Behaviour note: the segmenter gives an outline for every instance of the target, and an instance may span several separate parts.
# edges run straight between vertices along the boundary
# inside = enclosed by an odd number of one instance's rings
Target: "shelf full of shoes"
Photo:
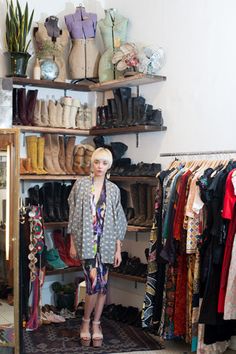
[[[70,90],[74,89],[71,84],[59,83],[39,83],[35,80],[17,78],[13,79],[14,84],[24,86],[19,89],[15,87],[13,91],[13,111],[15,125],[24,133],[43,133],[43,136],[32,135],[25,137],[27,157],[21,159],[21,180],[41,181],[48,180],[42,187],[35,186],[30,189],[32,203],[47,205],[44,209],[45,228],[60,228],[64,230],[67,225],[67,218],[61,217],[58,206],[55,213],[49,205],[65,205],[71,185],[67,186],[64,181],[77,179],[79,175],[89,174],[90,159],[94,148],[90,145],[75,144],[75,135],[85,136],[92,135],[103,135],[167,130],[163,125],[161,112],[153,109],[151,105],[146,104],[142,96],[131,97],[131,88],[123,85],[132,85],[143,84],[164,80],[164,77],[152,77],[146,78],[143,74],[135,80],[126,79],[112,82],[108,85],[102,84],[95,84],[93,88],[81,87],[76,87],[75,91],[85,91],[94,90],[101,91],[113,88],[114,98],[107,100],[107,105],[98,107],[96,127],[91,129],[91,113],[87,107],[79,107],[79,100],[66,96],[56,103],[50,99],[48,103],[44,100],[37,100],[37,90],[30,89],[26,92],[25,86],[37,86],[57,89]],[[136,166],[132,165],[128,159],[124,162],[121,158],[113,169],[111,178],[114,182],[133,181],[135,177],[137,188],[150,190],[143,182],[152,183],[159,168],[158,164],[149,164],[141,163]],[[140,225],[140,220],[128,226],[128,231],[136,232],[136,238],[138,232],[147,232],[151,226],[146,224]],[[123,275],[117,271],[114,276],[122,277],[132,280],[144,282],[144,279],[134,274]],[[59,271],[53,269],[50,274],[55,274]],[[124,167],[127,174],[123,174]],[[138,212],[136,209],[136,218]],[[66,139],[65,135],[69,135]]]

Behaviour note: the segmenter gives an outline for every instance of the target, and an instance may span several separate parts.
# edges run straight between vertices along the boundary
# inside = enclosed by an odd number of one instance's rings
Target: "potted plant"
[[[7,1],[6,26],[6,42],[10,59],[10,76],[15,76],[26,77],[25,73],[26,73],[27,64],[30,57],[30,55],[28,52],[29,45],[31,40],[27,40],[27,37],[30,31],[34,13],[34,9],[29,16],[28,4],[27,1],[23,12],[22,10],[18,0],[17,0],[16,5],[13,4],[13,0]]]

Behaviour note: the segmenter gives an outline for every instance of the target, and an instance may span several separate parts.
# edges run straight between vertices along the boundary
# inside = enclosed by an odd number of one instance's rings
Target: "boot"
[[[55,221],[54,206],[54,184],[51,182],[47,182],[45,183],[44,183],[40,190],[41,191],[41,195],[43,207],[43,216],[44,222],[51,222]]]
[[[109,123],[108,122],[109,127],[117,127],[118,125],[118,115],[116,103],[115,99],[114,98],[112,99],[107,99],[108,107]]]
[[[138,186],[138,190],[139,208],[139,213],[138,218],[135,218],[134,223],[134,225],[138,226],[142,226],[144,225],[146,220],[147,198],[147,185],[145,184],[139,184]]]
[[[18,91],[18,108],[19,118],[21,122],[22,125],[29,125],[27,118],[26,105],[26,89],[24,88],[19,88]]]
[[[128,192],[124,189],[120,187],[119,189],[120,189],[121,200],[121,204],[125,213],[125,215],[127,215],[127,211],[128,199]]]
[[[92,125],[92,112],[90,108],[86,105],[85,104],[84,111],[84,128],[87,129],[91,129]]]
[[[143,96],[133,97],[133,120],[132,124],[135,125],[139,125],[141,121],[143,116],[144,116],[145,108],[145,98],[141,97]]]
[[[152,115],[153,110],[153,106],[149,104],[145,104],[144,107],[144,114],[142,118],[140,119],[139,124],[141,125],[145,125],[149,123],[147,122],[149,122]]]
[[[55,170],[53,163],[52,152],[51,134],[45,134],[44,137],[45,141],[44,154],[44,167],[47,172],[52,175],[57,174],[59,174],[59,172]]]
[[[21,123],[20,116],[19,118],[18,101],[18,90],[20,89],[16,88],[13,88],[12,104],[13,108],[13,124],[16,125],[20,125]]]
[[[130,192],[131,196],[132,204],[134,211],[134,218],[132,218],[127,222],[131,225],[133,225],[136,218],[138,218],[140,209],[139,203],[138,192],[138,184],[136,183],[130,185]]]
[[[63,206],[61,202],[62,197],[62,193],[61,184],[60,182],[54,182],[54,211],[55,221],[63,221],[61,210],[62,207],[63,209]]]
[[[162,126],[163,124],[162,111],[157,109],[153,109],[155,110],[152,110],[152,113],[149,119],[147,124],[149,125]]]
[[[20,158],[20,175],[25,174],[29,174],[29,172],[25,169],[24,164],[24,159],[22,158]]]
[[[76,138],[75,136],[71,136],[67,138],[66,145],[65,161],[66,169],[67,170],[69,174],[75,174],[75,172],[73,170],[73,154],[75,143]]]
[[[41,122],[42,126],[49,126],[49,121],[48,110],[48,106],[47,101],[43,100],[41,100]]]
[[[63,127],[63,108],[60,102],[58,101],[57,100],[56,107],[56,118],[57,124],[56,122],[56,127]]]
[[[127,125],[132,126],[134,121],[133,112],[133,97],[131,97],[128,99],[127,108],[128,112],[126,113],[128,114],[127,121]]]
[[[41,100],[36,100],[36,104],[35,106],[34,113],[32,121],[32,125],[35,126],[42,126],[41,117]]]
[[[37,97],[38,91],[39,90],[28,90],[27,93],[26,104],[27,120],[29,125],[32,125],[33,121],[34,112],[36,104]]]
[[[51,152],[53,165],[56,172],[56,174],[60,174],[64,175],[65,174],[64,170],[61,169],[59,162],[59,142],[58,135],[56,134],[51,134],[51,148],[52,148]]]
[[[24,167],[28,174],[34,174],[34,172],[32,168],[31,159],[32,158],[23,158],[22,161],[23,159],[23,163]]]
[[[147,217],[143,226],[151,227],[153,222],[154,206],[153,193],[153,189],[157,187],[150,185],[148,185],[147,188],[147,214],[146,212]]]
[[[85,120],[84,111],[84,107],[85,106],[81,105],[78,110],[76,116],[76,128],[83,130],[85,129]]]
[[[90,174],[91,166],[91,158],[93,153],[95,149],[92,145],[87,144],[83,145],[85,146],[85,150],[84,163],[84,171],[86,175],[89,175]]]
[[[113,157],[114,161],[118,160],[124,155],[128,148],[129,147],[125,144],[121,142],[111,142],[111,145]]]
[[[116,105],[117,113],[117,123],[116,127],[118,127],[122,125],[122,105],[120,95],[118,90],[120,89],[113,89],[113,93]]]
[[[70,123],[70,127],[74,129],[76,128],[76,117],[78,110],[80,106],[80,100],[78,99],[74,99],[73,98],[72,103],[70,111],[70,118],[69,116]]]
[[[37,155],[38,173],[41,174],[47,174],[47,172],[48,171],[44,170],[44,156],[45,138],[43,137],[38,137],[37,140]]]
[[[29,201],[30,205],[37,205],[35,206],[39,205],[39,187],[40,186],[36,185],[33,187],[28,189],[28,193]]]
[[[64,221],[68,221],[69,217],[69,209],[68,200],[67,200],[69,196],[68,191],[69,191],[66,185],[63,183],[61,187],[61,204],[63,207],[61,208],[62,216],[62,220]]]
[[[61,168],[65,173],[66,174],[68,174],[68,171],[66,170],[65,159],[65,143],[64,136],[59,136],[59,164]]]
[[[131,99],[131,88],[127,87],[121,87],[120,89],[119,87],[119,92],[121,100],[122,110],[122,125],[125,126],[129,124],[127,124],[128,116],[128,101],[130,97]]]
[[[27,157],[31,159],[32,171],[35,174],[39,174],[39,172],[37,162],[37,136],[26,136],[26,143]]]
[[[75,145],[74,152],[73,169],[76,174],[81,175],[85,175],[84,166],[85,148],[85,146],[81,144]]]
[[[51,127],[58,127],[57,122],[57,108],[55,102],[53,100],[49,100],[48,103],[48,109],[49,125]]]
[[[63,123],[63,127],[66,128],[72,128],[70,120],[70,114],[72,102],[72,98],[67,96],[66,96],[62,98],[63,110],[63,117],[62,119]]]
[[[81,262],[78,258],[76,259],[71,258],[70,253],[72,239],[72,235],[71,234],[67,234],[66,237],[65,245],[66,249],[66,253],[69,260],[70,258],[70,262],[74,264],[72,266],[78,267],[81,266]]]

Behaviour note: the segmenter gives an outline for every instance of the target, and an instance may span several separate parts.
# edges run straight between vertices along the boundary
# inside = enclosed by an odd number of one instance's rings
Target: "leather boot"
[[[128,112],[127,123],[129,126],[132,126],[134,121],[133,112],[133,98],[135,97],[131,97],[128,99],[127,108]]]
[[[127,222],[131,225],[133,225],[136,218],[138,218],[140,210],[138,194],[138,184],[136,183],[130,185],[130,191],[132,204],[134,211],[134,218],[131,219]]]
[[[80,106],[80,100],[78,99],[73,99],[72,102],[70,110],[70,114],[69,121],[70,119],[70,124],[69,124],[71,128],[75,129],[76,127],[76,117],[78,110]]]
[[[63,127],[66,128],[72,128],[70,120],[70,114],[72,103],[72,98],[67,96],[66,96],[62,98],[63,110],[63,120],[62,118],[63,123]]]
[[[85,146],[81,144],[79,144],[75,146],[74,151],[73,168],[74,172],[79,175],[85,175],[84,166],[85,148]]]
[[[90,108],[86,105],[84,109],[84,128],[87,129],[91,129],[92,127],[92,112],[91,108]]]
[[[63,220],[61,210],[62,207],[63,209],[63,206],[61,202],[62,196],[61,183],[59,182],[54,182],[54,211],[55,221],[59,221],[59,222]]]
[[[65,174],[64,170],[61,169],[59,162],[59,142],[58,135],[56,134],[51,134],[51,148],[52,148],[51,152],[53,165],[56,172],[56,174],[60,174],[64,175]]]
[[[32,125],[33,121],[34,112],[36,104],[37,97],[38,91],[39,90],[28,90],[27,93],[26,103],[27,115],[27,120],[29,125]]]
[[[41,122],[42,126],[49,126],[49,121],[48,110],[48,106],[47,101],[43,100],[41,100]]]
[[[31,159],[32,158],[28,158],[29,157],[21,159],[23,160],[23,163],[24,167],[28,174],[33,174],[35,173],[32,168]]]
[[[118,115],[116,103],[115,99],[114,98],[112,99],[107,99],[108,107],[108,116],[109,114],[108,125],[110,127],[117,127],[118,125]]]
[[[29,125],[29,123],[27,119],[27,113],[26,108],[27,110],[26,101],[26,89],[24,88],[19,88],[18,91],[18,106],[19,118],[20,120],[22,125]]]
[[[65,143],[64,136],[59,136],[59,164],[61,168],[65,173],[66,174],[69,172],[66,170],[65,157]]]
[[[26,136],[26,143],[27,157],[31,159],[32,171],[35,174],[39,174],[39,172],[37,162],[37,136]]]
[[[121,100],[120,93],[119,89],[113,89],[113,93],[116,104],[117,112],[117,123],[116,127],[122,126],[122,105]]]
[[[33,187],[28,189],[28,193],[29,201],[30,205],[37,205],[35,206],[39,205],[40,201],[39,203],[39,187],[40,186],[36,185]]]
[[[66,171],[67,170],[69,174],[75,174],[75,172],[73,170],[73,152],[74,150],[76,137],[74,136],[68,136],[66,142],[65,158],[66,164],[65,162],[66,167]]]
[[[124,189],[120,187],[119,189],[120,189],[121,200],[121,204],[125,213],[125,215],[127,215],[128,199],[128,192]]]
[[[147,214],[146,212],[147,217],[143,226],[151,227],[153,223],[154,207],[154,200],[153,195],[155,186],[149,185],[147,187]]]
[[[162,111],[157,109],[153,109],[155,110],[152,110],[152,113],[149,119],[147,124],[149,125],[162,126],[163,124],[163,122]]]
[[[63,183],[61,187],[61,204],[63,207],[61,208],[62,218],[63,221],[68,221],[69,217],[69,209],[68,200],[67,200],[69,196],[68,191],[67,185]]]
[[[20,175],[25,174],[29,174],[29,173],[26,169],[24,165],[24,158],[20,158]]]
[[[21,123],[20,116],[19,118],[18,101],[18,90],[20,89],[16,88],[13,88],[12,104],[13,108],[13,124],[16,125],[20,125]]]
[[[121,142],[111,142],[111,145],[113,157],[114,161],[118,160],[124,155],[128,148],[129,147],[125,144]]]
[[[147,200],[147,185],[145,184],[141,184],[141,182],[138,186],[138,196],[139,202],[138,200],[139,206],[139,214],[138,218],[135,218],[134,223],[134,225],[138,226],[142,226],[145,225],[146,218]]]
[[[59,174],[59,172],[55,170],[53,163],[52,151],[51,134],[45,134],[44,137],[45,141],[44,154],[44,167],[47,172],[52,175],[57,174]]]
[[[85,120],[84,111],[84,107],[85,106],[81,105],[78,110],[76,116],[76,128],[83,130],[85,129]]]
[[[91,166],[91,158],[93,153],[95,149],[92,145],[87,144],[83,145],[85,146],[84,165],[84,171],[86,175],[89,175],[90,174]]]
[[[47,174],[47,172],[48,171],[44,170],[44,156],[45,138],[43,137],[38,137],[37,140],[37,157],[38,173],[41,174]]]
[[[56,126],[59,127],[63,127],[63,107],[59,101],[57,101],[56,106],[56,122],[57,120]]]
[[[144,115],[145,107],[145,98],[141,97],[143,96],[133,97],[133,119],[134,119],[132,123],[134,125],[139,125],[141,120]]]
[[[149,122],[152,115],[153,110],[153,106],[149,104],[145,104],[144,107],[144,114],[142,118],[140,119],[139,124],[141,125],[145,125],[149,123],[147,122]]]
[[[131,88],[129,87],[122,87],[118,89],[121,101],[122,109],[122,125],[125,126],[129,124],[127,124],[128,116],[128,101],[131,97]]]
[[[49,100],[48,103],[48,109],[49,125],[51,127],[58,127],[57,122],[57,115],[56,117],[57,110],[55,102],[53,100]]]
[[[71,258],[70,253],[71,248],[72,236],[71,234],[67,234],[66,240],[65,243],[67,256],[73,264],[72,266],[78,267],[81,266],[81,262],[78,258],[76,259]]]
[[[51,222],[55,221],[54,206],[54,184],[51,182],[48,182],[44,183],[41,189],[40,188],[42,201],[43,207],[43,217],[45,222]]]
[[[42,126],[41,117],[41,100],[36,100],[36,104],[35,106],[34,113],[32,121],[32,125],[35,126]]]

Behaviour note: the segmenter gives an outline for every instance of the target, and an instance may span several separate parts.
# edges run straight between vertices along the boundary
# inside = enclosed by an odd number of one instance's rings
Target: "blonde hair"
[[[106,148],[100,147],[101,148],[97,148],[93,153],[91,157],[91,166],[94,162],[94,160],[103,160],[108,162],[109,166],[110,169],[113,162],[113,159],[112,154],[110,150]]]

